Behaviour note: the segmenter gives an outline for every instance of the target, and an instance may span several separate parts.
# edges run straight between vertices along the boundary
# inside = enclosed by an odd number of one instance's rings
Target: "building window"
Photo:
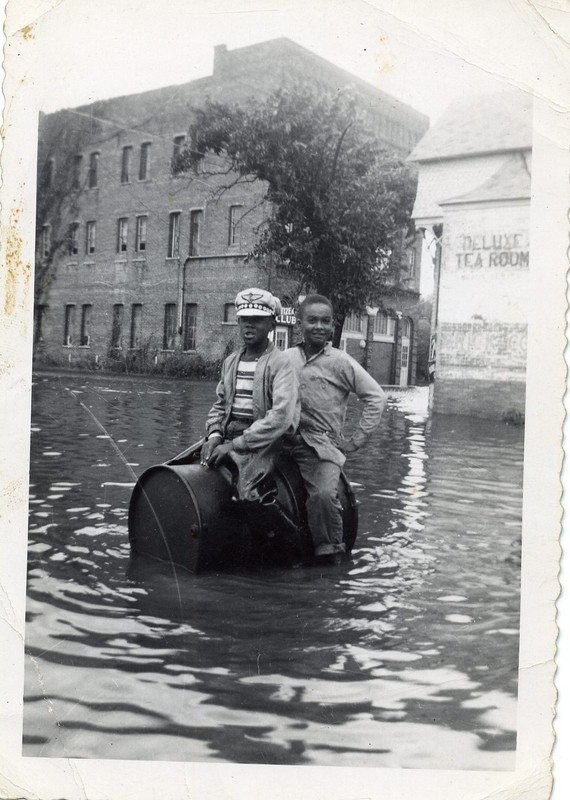
[[[51,249],[51,227],[48,223],[42,226],[40,243],[41,257],[45,259],[49,257]]]
[[[131,171],[132,151],[133,147],[129,145],[122,148],[121,173],[121,184],[129,183],[131,180]]]
[[[274,343],[277,349],[283,351],[287,349],[288,345],[288,332],[286,328],[279,327],[275,329],[274,338]]]
[[[127,252],[128,242],[128,218],[119,218],[118,222],[117,237],[117,253],[123,253]]]
[[[181,212],[171,212],[169,218],[169,233],[167,257],[170,258],[176,258],[179,254],[180,221]]]
[[[89,169],[88,176],[88,184],[89,188],[94,188],[98,186],[99,159],[100,155],[98,152],[90,153]]]
[[[123,326],[124,308],[123,304],[115,304],[113,307],[112,328],[111,337],[111,349],[122,349],[122,332]]]
[[[133,304],[131,308],[131,318],[130,341],[130,348],[139,348],[141,344],[142,316],[142,304]]]
[[[195,209],[190,211],[190,225],[189,248],[189,255],[194,256],[198,255],[199,251],[199,241],[203,214],[202,210]]]
[[[64,346],[72,346],[74,342],[75,314],[75,304],[69,304],[65,306],[64,331],[64,338],[63,342]]]
[[[90,330],[92,306],[89,304],[84,304],[82,307],[81,323],[80,342],[80,346],[85,347],[90,346]]]
[[[234,245],[239,244],[241,239],[241,227],[243,206],[239,205],[231,205],[229,211],[229,232],[228,245]]]
[[[74,222],[69,225],[68,234],[68,255],[77,255],[79,251],[79,227],[80,227],[78,222]]]
[[[380,310],[374,319],[373,333],[385,336],[394,336],[395,322],[394,318],[389,316],[386,312]]]
[[[362,320],[362,314],[360,313],[352,312],[351,314],[346,316],[344,323],[343,330],[345,332],[354,332],[361,333],[363,329]]]
[[[411,332],[412,328],[411,321],[409,318],[404,318],[402,324],[402,336],[408,338],[412,337],[411,336]]]
[[[48,306],[41,304],[38,305],[34,306],[34,333],[33,340],[35,345],[43,341],[43,323],[46,311]]]
[[[165,304],[164,326],[163,347],[164,350],[175,350],[176,330],[176,304],[172,303]]]
[[[401,352],[401,371],[407,370],[409,365],[409,345],[402,345]]]
[[[181,156],[186,143],[186,134],[181,134],[173,137],[173,148],[171,166],[173,175],[183,172],[183,170],[180,164],[180,156]]]
[[[410,276],[414,278],[416,271],[416,262],[417,256],[416,249],[417,248],[413,247],[408,249],[408,271]]]
[[[88,221],[86,224],[86,254],[92,254],[95,252],[96,234],[96,221]]]
[[[150,154],[151,142],[146,142],[141,144],[140,150],[139,173],[139,181],[147,180],[149,173],[150,158]]]
[[[191,303],[187,303],[185,307],[184,328],[184,342],[183,346],[185,351],[192,351],[196,349],[197,310],[197,304]]]
[[[224,307],[224,323],[237,323],[235,303],[227,303]]]
[[[142,215],[137,217],[136,224],[136,237],[135,246],[136,252],[144,252],[146,249],[147,227],[147,221],[148,217],[146,215]]]
[[[83,157],[80,153],[74,157],[73,161],[72,174],[72,189],[79,189],[81,184],[81,176]]]

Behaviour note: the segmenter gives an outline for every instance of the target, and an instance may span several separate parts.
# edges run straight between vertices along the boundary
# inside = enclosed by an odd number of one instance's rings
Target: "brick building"
[[[247,285],[269,286],[285,300],[286,307],[276,335],[279,347],[291,345],[298,288],[294,281],[282,282],[274,276],[271,263],[244,263],[268,210],[262,203],[262,184],[238,184],[220,193],[228,178],[197,173],[172,173],[173,160],[185,144],[193,106],[199,106],[207,100],[244,103],[252,96],[260,98],[282,85],[310,81],[336,89],[350,84],[358,93],[380,140],[405,157],[428,128],[425,116],[284,38],[230,51],[223,44],[215,48],[213,75],[184,84],[108,100],[41,116],[39,130],[38,199],[35,328],[35,355],[56,364],[107,363],[110,358],[141,366],[171,358],[217,360],[238,341],[232,301],[237,291]],[[342,344],[365,360],[383,383],[413,380],[413,307],[418,295],[417,242],[408,248],[408,288],[377,314],[371,336],[361,348],[362,331],[348,330]]]
[[[532,100],[525,95],[511,92],[460,100],[453,104],[416,147],[409,158],[419,164],[418,188],[413,215],[417,227],[431,232],[435,237],[435,280],[432,325],[433,360],[435,372],[431,398],[433,411],[488,417],[505,417],[524,414],[529,253],[529,232],[532,120]]]

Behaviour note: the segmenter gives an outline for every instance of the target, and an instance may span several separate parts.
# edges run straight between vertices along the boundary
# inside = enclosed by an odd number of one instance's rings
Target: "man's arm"
[[[358,424],[353,433],[351,438],[343,449],[345,453],[353,452],[362,446],[379,425],[388,398],[380,386],[364,368],[351,358],[347,363],[347,379],[351,389],[363,403],[364,407]]]

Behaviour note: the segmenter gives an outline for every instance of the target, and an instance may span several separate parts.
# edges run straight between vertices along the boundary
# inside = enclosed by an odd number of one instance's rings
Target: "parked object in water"
[[[210,469],[195,462],[200,449],[190,449],[170,461],[151,467],[140,476],[131,496],[128,521],[131,552],[176,564],[194,572],[290,564],[313,560],[313,547],[306,520],[304,484],[294,461],[282,456],[268,482],[260,491],[263,502],[242,502],[237,499],[237,473],[231,461],[216,469]],[[358,515],[355,498],[345,475],[341,474],[339,496],[343,510],[343,527],[346,552],[350,552],[356,539]]]

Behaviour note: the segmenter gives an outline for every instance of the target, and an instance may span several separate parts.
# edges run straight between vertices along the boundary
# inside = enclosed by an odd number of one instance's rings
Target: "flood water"
[[[507,770],[515,767],[523,430],[500,423],[456,417],[428,417],[425,388],[392,397],[380,427],[365,450],[349,460],[346,470],[359,502],[360,531],[351,560],[343,565],[195,576],[156,562],[129,569],[127,507],[135,476],[151,465],[168,459],[199,437],[215,391],[213,383],[79,375],[36,375],[33,392],[25,700],[23,753],[27,756],[447,769]]]

